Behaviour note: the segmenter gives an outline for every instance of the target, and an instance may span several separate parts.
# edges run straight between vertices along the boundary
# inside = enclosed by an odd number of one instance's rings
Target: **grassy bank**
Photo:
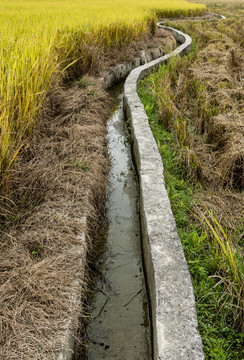
[[[241,34],[243,30],[243,21],[239,16],[244,10],[242,5],[226,6],[222,4],[220,9],[212,6],[211,10],[223,14],[228,13],[230,18],[225,22],[189,22],[172,24],[193,37],[193,50],[185,59],[176,58],[142,83],[139,93],[144,103],[156,141],[163,159],[167,187],[177,225],[192,276],[197,304],[199,327],[203,342],[206,359],[243,359],[244,279],[243,254],[243,232],[244,208],[243,185],[243,88],[241,80],[243,61],[243,46]]]
[[[70,1],[54,0],[45,1],[35,0],[18,1],[12,0],[7,2],[0,0],[0,9],[1,32],[0,41],[0,96],[1,100],[0,115],[0,123],[1,133],[0,137],[1,149],[0,158],[1,184],[6,183],[10,171],[18,155],[26,146],[25,140],[30,134],[38,119],[40,120],[40,112],[44,106],[44,102],[48,92],[53,91],[63,78],[71,79],[80,76],[88,71],[97,71],[103,57],[109,56],[115,48],[120,49],[149,29],[154,27],[156,16],[187,14],[201,13],[205,11],[205,7],[201,5],[190,4],[183,0],[171,1],[170,5],[165,1],[158,1],[128,2],[92,0],[88,4],[82,0],[74,0]]]

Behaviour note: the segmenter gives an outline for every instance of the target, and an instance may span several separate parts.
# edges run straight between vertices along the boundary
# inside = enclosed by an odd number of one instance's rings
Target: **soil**
[[[103,88],[99,78],[106,68],[131,59],[141,50],[160,46],[166,48],[176,45],[171,35],[158,29],[154,37],[147,33],[144,38],[117,52],[105,54],[105,58],[81,78],[63,85],[50,92],[40,119],[25,151],[12,172],[6,196],[0,200],[1,215],[0,220],[1,229],[0,252],[0,326],[1,330],[0,347],[0,359],[16,360],[23,359],[53,359],[63,349],[62,336],[69,327],[71,318],[74,328],[78,327],[78,318],[84,316],[83,304],[87,279],[84,271],[87,252],[92,252],[94,235],[103,215],[106,194],[107,174],[109,166],[106,147],[106,122],[110,114],[112,103],[111,97]],[[81,290],[81,303],[74,302],[73,284],[74,280]]]

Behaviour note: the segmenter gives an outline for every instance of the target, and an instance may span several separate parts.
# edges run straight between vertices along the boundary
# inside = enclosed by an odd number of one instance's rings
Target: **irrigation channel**
[[[85,358],[86,360],[115,359],[121,359],[147,360],[151,358],[151,339],[147,297],[143,270],[138,203],[138,187],[136,173],[132,162],[130,145],[126,132],[123,110],[123,96],[122,87],[118,86],[113,92],[117,99],[117,104],[107,125],[108,130],[107,141],[111,162],[107,206],[107,227],[99,241],[103,250],[101,255],[96,265],[97,280],[94,297],[91,306],[91,317],[87,328],[88,348]]]
[[[102,251],[94,272],[96,276],[96,288],[93,298],[91,315],[87,330],[88,343],[86,354],[82,359],[89,360],[114,359],[123,360],[127,359],[140,360],[158,359],[167,360],[204,360],[201,338],[198,331],[195,301],[190,275],[169,202],[164,180],[162,160],[150,129],[144,108],[137,94],[137,85],[142,77],[146,76],[151,71],[155,71],[159,65],[167,62],[170,57],[178,55],[183,56],[190,50],[192,41],[189,36],[175,29],[166,27],[159,22],[158,26],[171,32],[175,38],[179,46],[170,53],[134,69],[126,79],[123,93],[121,87],[117,87],[113,94],[119,99],[108,123],[108,149],[111,160],[107,207],[107,228],[99,242]],[[124,109],[130,121],[133,139],[133,151],[140,181],[140,191],[141,197],[139,218],[139,189],[131,155],[131,149],[125,129]],[[147,281],[147,289],[143,270],[142,247]],[[224,19],[224,16],[212,14],[214,18]],[[149,318],[149,307],[150,302],[150,321]]]

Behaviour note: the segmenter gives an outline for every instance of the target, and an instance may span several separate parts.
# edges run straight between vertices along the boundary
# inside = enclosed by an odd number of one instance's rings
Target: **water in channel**
[[[96,289],[92,304],[92,312],[87,331],[88,345],[86,360],[114,359],[123,360],[147,360],[151,359],[150,327],[145,282],[143,271],[140,237],[140,230],[138,206],[138,187],[137,180],[131,157],[130,145],[125,134],[125,124],[123,116],[123,94],[117,95],[118,103],[108,123],[108,149],[111,160],[111,168],[109,178],[107,209],[108,229],[107,227],[104,249],[99,261]]]

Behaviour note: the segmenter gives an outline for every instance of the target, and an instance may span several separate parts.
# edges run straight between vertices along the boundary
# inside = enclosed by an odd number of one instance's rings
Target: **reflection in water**
[[[124,127],[122,95],[119,96],[120,103],[108,123],[108,148],[111,159],[111,167],[109,179],[109,190],[107,206],[108,229],[106,234],[107,238],[104,251],[99,261],[100,265],[96,291],[93,301],[91,318],[87,329],[89,342],[86,360],[112,359],[125,360],[147,360],[151,359],[150,328],[144,277],[142,267],[140,237],[140,229],[138,207],[138,192],[136,176],[133,167],[130,152],[130,147],[125,136]]]

